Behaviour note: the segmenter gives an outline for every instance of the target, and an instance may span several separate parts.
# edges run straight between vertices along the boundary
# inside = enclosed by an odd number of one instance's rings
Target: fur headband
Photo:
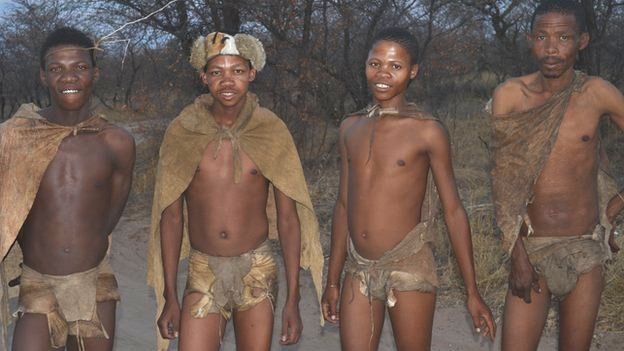
[[[262,43],[256,38],[247,34],[237,34],[233,36],[219,32],[214,32],[209,34],[205,37],[201,36],[195,40],[191,51],[190,62],[193,67],[201,72],[209,61],[217,55],[235,55],[240,56],[250,61],[253,68],[258,71],[262,70],[266,62],[266,55]]]

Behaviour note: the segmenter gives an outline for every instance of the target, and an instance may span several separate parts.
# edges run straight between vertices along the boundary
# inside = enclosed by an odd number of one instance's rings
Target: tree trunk
[[[223,6],[222,10],[223,18],[223,30],[227,32],[235,33],[239,32],[241,24],[240,11],[239,6],[239,1],[223,1]]]
[[[589,75],[600,75],[600,66],[598,58],[599,43],[600,39],[596,18],[596,13],[594,7],[595,0],[581,0],[581,3],[584,8],[586,15],[587,28],[590,38],[590,43],[580,54],[579,64],[582,69],[586,70]]]

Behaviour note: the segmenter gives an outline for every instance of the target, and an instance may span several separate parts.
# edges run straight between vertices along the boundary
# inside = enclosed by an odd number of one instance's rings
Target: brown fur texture
[[[258,71],[262,70],[266,63],[266,55],[262,43],[256,38],[250,35],[240,33],[233,36],[218,32],[213,32],[204,37],[203,35],[196,39],[191,50],[190,61],[191,65],[201,73],[209,61],[216,56],[224,54],[231,54],[223,51],[226,46],[226,41],[233,39],[235,47],[241,57],[251,62],[252,67]]]

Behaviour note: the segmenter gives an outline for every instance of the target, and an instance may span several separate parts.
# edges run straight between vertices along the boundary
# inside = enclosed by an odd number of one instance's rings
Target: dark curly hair
[[[91,59],[92,64],[95,68],[96,64],[94,50],[95,45],[92,39],[91,39],[83,32],[71,27],[62,27],[56,29],[47,36],[40,50],[40,65],[43,70],[45,67],[45,59],[48,52],[51,48],[63,45],[71,45],[88,49]]]
[[[583,33],[587,31],[587,24],[585,11],[579,2],[571,0],[544,0],[538,5],[533,14],[531,21],[531,31],[533,28],[536,17],[542,15],[553,12],[568,15],[574,15],[579,32]]]
[[[418,42],[415,36],[410,33],[409,31],[404,28],[396,27],[389,27],[391,28],[386,28],[378,32],[373,38],[371,45],[371,49],[373,45],[379,41],[389,41],[397,43],[401,46],[407,51],[410,56],[410,60],[412,65],[418,63],[419,57],[419,49]]]

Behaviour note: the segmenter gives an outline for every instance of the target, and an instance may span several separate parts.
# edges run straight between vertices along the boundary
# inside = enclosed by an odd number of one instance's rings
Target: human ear
[[[208,84],[208,77],[206,72],[204,70],[201,74],[200,72],[200,78],[203,84],[207,86]]]
[[[257,70],[253,68],[251,68],[249,72],[249,82],[253,82],[255,80],[257,72]]]
[[[410,75],[410,79],[415,79],[419,71],[419,66],[418,64],[414,64],[411,66]]]
[[[96,82],[98,81],[100,76],[100,72],[98,67],[94,67],[93,79],[95,83]]]
[[[526,40],[529,48],[532,48],[534,43],[533,40],[533,38],[532,33],[527,33],[526,36]]]
[[[42,85],[47,88],[48,86],[46,78],[46,76],[45,72],[43,68],[40,68],[39,74],[39,78]]]
[[[588,46],[590,39],[590,37],[588,33],[586,32],[582,32],[579,38],[579,50],[583,50],[584,49]]]

